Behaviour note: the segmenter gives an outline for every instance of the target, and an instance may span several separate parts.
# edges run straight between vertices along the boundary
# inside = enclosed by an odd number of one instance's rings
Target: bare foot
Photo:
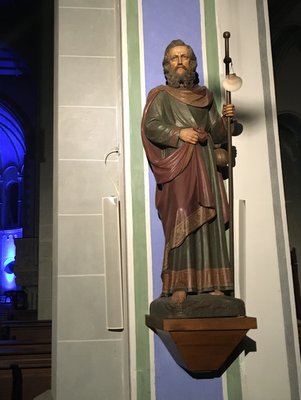
[[[177,290],[179,291],[175,291],[172,295],[170,301],[173,304],[179,304],[183,303],[186,299],[187,295],[185,290]]]
[[[219,290],[215,290],[209,293],[209,294],[217,296],[224,296],[224,293]]]

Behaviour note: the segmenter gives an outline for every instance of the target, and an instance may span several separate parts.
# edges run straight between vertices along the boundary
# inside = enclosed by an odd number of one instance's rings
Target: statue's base
[[[235,352],[245,337],[249,329],[257,329],[256,318],[250,317],[236,317],[181,319],[163,319],[150,315],[146,315],[146,325],[154,331],[160,338],[176,362],[184,369],[193,374],[212,374],[212,376],[220,376],[224,371],[244,348],[240,349],[239,353]]]
[[[179,365],[192,375],[204,374],[208,376],[220,376],[243,350],[248,350],[247,346],[253,341],[246,337],[248,330],[257,328],[256,318],[246,316],[244,302],[236,298],[225,296],[216,296],[209,294],[187,296],[184,302],[176,305],[170,302],[170,298],[160,298],[153,301],[150,306],[150,315],[146,315],[146,325],[154,331],[160,338],[172,356]]]
[[[150,306],[150,314],[162,318],[201,318],[224,317],[230,317],[245,316],[245,306],[242,300],[234,297],[222,295],[224,296],[208,294],[197,294],[193,295],[188,295],[185,301],[179,304],[174,304],[170,301],[171,297],[161,297],[153,300]]]

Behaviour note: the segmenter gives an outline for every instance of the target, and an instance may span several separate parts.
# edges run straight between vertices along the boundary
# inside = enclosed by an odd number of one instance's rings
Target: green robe
[[[150,92],[145,108],[142,123],[142,137],[145,150],[157,183],[156,194],[156,206],[162,223],[165,236],[165,244],[162,273],[163,290],[161,295],[169,295],[178,290],[185,290],[189,293],[201,293],[216,290],[233,290],[232,272],[229,263],[225,233],[225,224],[227,220],[227,206],[222,178],[217,169],[214,151],[214,144],[220,144],[226,141],[227,135],[224,122],[217,112],[212,94],[207,88],[196,86],[191,90],[171,88],[167,86],[159,86]],[[199,128],[208,133],[208,141],[194,145],[183,142],[179,137],[180,128]]]

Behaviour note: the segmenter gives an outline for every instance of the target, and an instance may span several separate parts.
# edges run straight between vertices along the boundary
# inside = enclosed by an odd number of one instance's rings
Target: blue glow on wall
[[[13,266],[15,259],[15,255],[16,249],[14,241],[15,238],[21,238],[23,235],[22,229],[21,228],[17,229],[4,230],[0,231],[1,236],[0,249],[2,252],[1,264],[0,275],[0,283],[1,291],[4,292],[8,290],[17,290],[18,288],[15,281],[15,275],[13,271]]]
[[[5,287],[6,285],[5,289],[10,290],[14,290],[16,289],[15,278],[15,274],[13,273],[9,274],[9,273],[4,272],[4,277]]]

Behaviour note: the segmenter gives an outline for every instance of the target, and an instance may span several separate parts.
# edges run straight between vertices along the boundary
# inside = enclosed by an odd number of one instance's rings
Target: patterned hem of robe
[[[169,271],[162,273],[162,280],[163,286],[162,291],[162,295],[169,295],[178,290],[184,290],[189,293],[204,293],[216,290],[226,291],[233,290],[232,269],[229,267],[222,267],[220,268],[205,268],[201,270],[196,270],[192,268],[186,269],[179,271]]]

